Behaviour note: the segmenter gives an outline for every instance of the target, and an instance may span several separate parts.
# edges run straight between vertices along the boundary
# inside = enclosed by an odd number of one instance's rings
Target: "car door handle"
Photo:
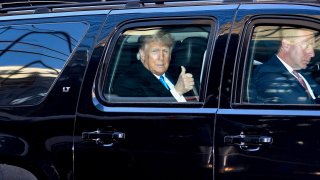
[[[244,135],[240,134],[242,135],[230,136],[225,136],[224,138],[224,142],[227,144],[237,145],[241,148],[240,149],[247,151],[258,151],[263,145],[272,144],[273,140],[273,138],[268,136],[250,135]]]
[[[116,131],[102,131],[98,129],[98,130],[90,132],[83,132],[82,135],[82,139],[88,141],[94,141],[97,143],[95,144],[101,145],[106,147],[113,146],[115,142],[119,141],[117,140],[125,139],[125,133],[120,132]]]

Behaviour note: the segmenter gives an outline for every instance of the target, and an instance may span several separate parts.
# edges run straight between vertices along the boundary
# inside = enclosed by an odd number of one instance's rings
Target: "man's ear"
[[[284,38],[281,42],[281,47],[285,50],[287,51],[289,48],[291,43],[287,40],[285,39]]]
[[[145,54],[143,50],[141,49],[139,49],[139,53],[140,59],[143,63],[145,59]]]

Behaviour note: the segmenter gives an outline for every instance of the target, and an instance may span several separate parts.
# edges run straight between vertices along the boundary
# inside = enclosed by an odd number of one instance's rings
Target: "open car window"
[[[182,25],[184,26],[148,27],[141,27],[126,29],[118,38],[111,57],[104,83],[104,93],[105,99],[109,102],[200,102],[199,98],[204,71],[203,65],[205,57],[210,30],[210,25]],[[152,54],[157,53],[150,50],[150,54],[141,57],[143,43],[141,39],[151,37],[160,32],[170,35],[173,41],[169,54],[169,64],[164,74],[167,82],[170,87],[166,90],[159,80],[159,76],[155,72],[159,70],[162,66],[166,66],[163,57],[157,57],[152,60]],[[185,74],[192,74],[192,78],[194,82],[193,87],[189,90],[181,95],[185,101],[178,101],[172,91],[179,80],[182,71],[181,65],[186,69]],[[144,63],[145,60],[149,62]]]

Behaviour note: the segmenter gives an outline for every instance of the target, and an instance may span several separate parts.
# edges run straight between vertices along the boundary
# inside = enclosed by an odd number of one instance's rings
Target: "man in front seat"
[[[257,67],[254,72],[254,84],[256,88],[257,98],[257,103],[296,104],[312,104],[317,103],[317,99],[320,94],[320,89],[318,83],[308,74],[303,72],[315,54],[314,52],[315,38],[315,32],[311,30],[286,27],[281,30],[283,35],[278,53],[265,63]]]

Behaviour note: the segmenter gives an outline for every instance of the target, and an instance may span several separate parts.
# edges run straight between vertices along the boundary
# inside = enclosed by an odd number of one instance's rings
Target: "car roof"
[[[298,4],[314,4],[320,5],[320,0],[262,0],[33,0],[1,0],[0,5],[0,15],[11,14],[9,15],[25,13],[27,14],[34,13],[46,13],[55,12],[56,8],[60,11],[65,11],[61,9],[65,9],[67,11],[72,11],[94,9],[112,9],[119,8],[120,5],[123,8],[143,8],[146,4],[165,5],[174,3],[175,5],[182,6],[208,4],[236,4],[253,3],[257,4],[262,3],[277,3],[281,4],[285,3]],[[69,8],[74,8],[72,10]]]

